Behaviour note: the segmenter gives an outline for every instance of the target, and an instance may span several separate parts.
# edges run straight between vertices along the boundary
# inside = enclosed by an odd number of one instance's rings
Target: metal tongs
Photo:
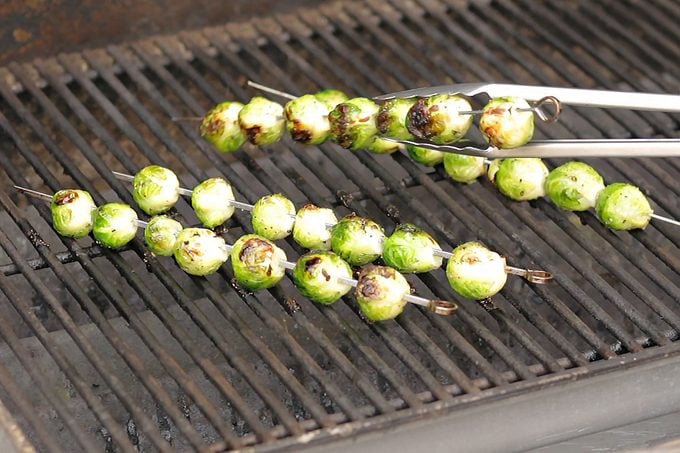
[[[465,83],[414,89],[390,93],[374,97],[375,100],[387,100],[397,98],[427,97],[439,94],[456,94],[470,98],[478,96],[488,99],[503,96],[514,96],[523,98],[534,105],[532,109],[540,119],[546,122],[554,122],[560,114],[563,105],[671,112],[680,112],[680,95],[658,94],[524,85],[493,83]],[[439,145],[424,140],[389,140],[441,151],[490,158],[515,157],[658,157],[680,156],[680,139],[571,139],[537,140],[520,147],[512,149],[500,149],[492,146],[480,139],[464,139],[451,144]],[[476,111],[467,113],[480,113]]]

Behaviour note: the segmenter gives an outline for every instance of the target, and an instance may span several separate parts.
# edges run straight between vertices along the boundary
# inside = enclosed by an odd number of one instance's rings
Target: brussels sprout
[[[328,112],[332,110],[339,104],[347,101],[349,98],[345,93],[339,90],[333,89],[325,89],[319,91],[314,95],[317,99],[325,104]]]
[[[286,237],[291,233],[295,222],[295,208],[292,202],[287,198],[281,194],[272,194],[260,198],[255,204],[251,213],[252,219],[252,225],[255,233],[271,240],[278,240]]]
[[[382,321],[392,319],[401,314],[407,302],[404,298],[410,291],[410,286],[404,276],[394,269],[389,267],[371,265],[362,268],[358,276],[358,283],[355,290],[355,295],[362,313],[371,321]]]
[[[235,209],[229,202],[235,199],[231,185],[223,178],[216,177],[205,180],[195,187],[192,192],[191,203],[197,217],[206,228],[213,228],[223,223],[230,218],[234,213]]]
[[[285,121],[283,115],[283,107],[279,104],[262,97],[253,97],[248,104],[243,107],[239,113],[238,119],[241,128],[250,143],[260,146],[269,145],[278,141],[283,135],[285,127]]]
[[[415,161],[423,165],[428,166],[435,166],[442,162],[446,153],[439,151],[417,146],[411,145],[407,145],[406,149],[410,157]]]
[[[134,177],[132,182],[133,190],[133,197],[135,201],[143,211],[150,215],[158,214],[166,211],[173,207],[179,197],[179,182],[175,173],[168,169],[157,165],[150,165],[140,170]]]
[[[229,256],[229,250],[223,238],[217,235],[214,231],[203,228],[185,228],[178,235],[173,253],[176,261],[182,270],[191,275],[199,276],[203,276],[211,274],[217,271],[222,264],[228,260]]]
[[[329,113],[328,117],[331,129],[330,134],[330,138],[341,146],[353,150],[365,149],[370,147],[377,133],[376,120],[379,108],[377,104],[368,98],[358,97],[339,104]]]
[[[135,236],[138,226],[137,222],[138,218],[137,214],[129,205],[121,203],[108,203],[99,207],[91,213],[93,220],[93,234],[96,241],[106,248],[116,249],[122,247],[132,240]]]
[[[162,215],[151,218],[145,228],[144,233],[145,241],[150,251],[157,255],[164,256],[169,256],[173,255],[176,242],[179,235],[183,228],[179,222],[167,216]]]
[[[486,139],[495,147],[508,149],[522,146],[531,140],[534,130],[534,113],[531,111],[522,111],[518,109],[530,109],[531,107],[526,100],[515,97],[499,97],[489,101],[484,108],[480,120],[480,129]]]
[[[486,168],[485,159],[482,157],[470,156],[452,153],[446,153],[443,159],[444,168],[447,174],[455,181],[468,184],[474,182],[477,178],[485,173]]]
[[[339,221],[331,230],[331,249],[351,265],[356,266],[360,266],[371,262],[381,256],[385,239],[384,229],[374,221],[358,216],[354,214],[350,214]]]
[[[501,159],[491,165],[488,172],[489,179],[496,184],[502,194],[516,201],[533,200],[545,195],[545,182],[549,172],[542,160],[538,158],[510,158],[506,159]]]
[[[410,133],[406,127],[406,118],[411,107],[415,104],[416,100],[412,98],[396,98],[384,102],[380,107],[377,119],[377,127],[379,132],[384,135],[396,139],[405,140],[409,140],[415,137]]]
[[[571,211],[583,211],[594,207],[600,192],[605,188],[602,176],[592,167],[584,162],[573,161],[562,165],[556,168],[549,173],[545,183],[545,188],[548,196],[559,208]]]
[[[629,230],[638,228],[643,229],[649,224],[653,211],[647,199],[640,189],[632,185],[625,183],[614,183],[605,187],[598,197],[595,207],[598,216],[604,225],[615,230]]]
[[[231,253],[233,271],[236,279],[240,285],[253,291],[272,287],[282,279],[285,274],[285,269],[281,263],[286,260],[285,252],[268,239],[257,235],[250,234],[240,237],[233,246]]]
[[[337,218],[332,210],[327,208],[321,208],[312,204],[308,204],[298,210],[293,228],[293,238],[299,245],[305,248],[326,250],[330,249],[331,241],[330,242],[331,235],[330,228],[326,225],[333,225],[337,223]]]
[[[92,213],[97,208],[90,194],[86,191],[75,189],[67,189],[58,191],[53,195],[51,203],[51,210],[53,227],[60,235],[75,238],[80,238],[89,234],[92,229],[93,223]]]
[[[299,258],[293,271],[293,280],[300,293],[311,300],[324,304],[331,304],[349,292],[352,287],[339,278],[352,279],[352,271],[350,266],[335,253],[328,251],[312,251]]]
[[[368,147],[367,150],[370,152],[377,154],[390,154],[395,152],[405,147],[401,144],[393,141],[386,140],[382,138],[376,136]]]
[[[327,106],[313,95],[308,94],[297,98],[288,102],[284,107],[284,115],[286,119],[286,126],[291,138],[295,141],[306,144],[315,145],[323,143],[328,137],[330,130],[330,125],[328,119],[328,110]]]
[[[490,250],[480,243],[476,242],[467,242],[456,247],[453,251],[446,268],[446,274],[451,287],[463,297],[478,300],[488,298],[499,292],[505,284],[507,278],[505,258]]]
[[[219,152],[233,152],[239,149],[246,141],[246,137],[239,125],[239,114],[244,105],[238,102],[224,102],[219,104],[205,114],[200,126],[200,133],[203,138],[214,146]]]
[[[472,111],[471,106],[467,100],[459,96],[446,94],[442,94],[424,98],[418,99],[408,112],[406,123],[408,131],[416,137],[429,140],[437,144],[445,144],[454,142],[462,138],[467,132],[472,124],[473,118],[471,114],[459,114],[460,111]]]
[[[400,224],[395,230],[392,235],[387,238],[384,244],[382,255],[386,265],[394,268],[403,273],[420,273],[427,272],[441,267],[443,261],[441,257],[434,254],[433,249],[440,248],[439,244],[425,231],[411,224]]]

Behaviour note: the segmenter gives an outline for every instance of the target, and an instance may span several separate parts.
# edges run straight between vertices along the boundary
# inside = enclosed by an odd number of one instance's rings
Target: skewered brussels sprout
[[[488,171],[489,179],[496,184],[502,194],[516,201],[533,200],[545,195],[545,182],[548,175],[549,171],[540,158],[509,158],[494,160]]]
[[[653,211],[647,199],[640,189],[632,185],[625,183],[614,183],[605,187],[598,197],[595,207],[598,216],[602,223],[611,229],[618,230],[644,229],[649,224]]]
[[[582,211],[587,210],[595,206],[598,197],[600,193],[605,187],[602,176],[592,167],[584,162],[573,161],[564,164],[552,170],[547,177],[545,184],[547,195],[559,208],[571,211]]]
[[[485,161],[483,157],[470,156],[452,153],[447,153],[443,158],[444,169],[449,176],[455,181],[468,184],[474,182],[477,178],[485,173],[486,167]]]
[[[235,199],[231,185],[222,178],[216,177],[205,180],[195,187],[192,192],[191,203],[197,217],[206,228],[213,228],[223,223],[230,218],[234,214],[235,208],[229,202]]]
[[[281,194],[272,194],[260,198],[255,204],[252,211],[252,225],[255,233],[271,240],[278,240],[286,237],[291,233],[295,222],[295,208],[292,202],[287,198]]]
[[[349,98],[344,92],[334,89],[325,89],[319,91],[314,95],[317,99],[325,104],[327,108],[327,112],[329,112],[335,108],[339,104],[347,101]]]
[[[92,212],[93,220],[93,226],[92,231],[95,238],[102,246],[113,249],[119,248],[125,245],[133,239],[136,233],[138,227],[137,223],[138,217],[136,213],[129,205],[121,203],[108,203],[99,207]]]
[[[440,249],[439,244],[425,231],[411,224],[400,224],[395,230],[385,241],[382,254],[384,260],[387,265],[394,268],[403,273],[418,273],[427,272],[441,267],[443,261],[441,257],[434,254],[433,249]]]
[[[377,133],[376,118],[379,108],[377,104],[368,98],[358,97],[339,104],[329,113],[328,117],[331,129],[330,134],[330,138],[341,146],[353,150],[365,149],[370,147]]]
[[[260,146],[269,145],[275,143],[282,137],[285,127],[285,121],[283,115],[283,108],[280,104],[262,97],[256,96],[251,99],[249,103],[244,106],[239,113],[238,119],[241,128],[250,143]]]
[[[239,149],[246,141],[246,137],[239,124],[239,114],[244,105],[239,102],[224,102],[219,104],[205,114],[200,126],[200,133],[203,138],[214,146],[219,152],[233,152]]]
[[[408,130],[406,126],[406,119],[409,111],[416,101],[416,99],[396,98],[384,102],[380,107],[377,119],[377,127],[379,132],[384,135],[395,139],[406,140],[415,138]]]
[[[390,154],[395,152],[403,148],[402,144],[392,141],[386,140],[380,137],[375,136],[371,143],[367,149],[370,152],[377,154]]]
[[[281,262],[286,260],[285,252],[268,239],[257,235],[249,234],[241,237],[234,244],[231,253],[232,265],[235,277],[239,284],[254,291],[271,287],[277,284],[285,274],[285,269]]]
[[[328,251],[312,251],[299,258],[293,271],[293,280],[300,293],[311,300],[324,304],[331,304],[349,292],[352,286],[339,280],[341,278],[352,279],[352,272],[350,266],[335,253]]]
[[[333,225],[337,223],[337,218],[332,210],[327,208],[321,208],[312,204],[307,204],[300,209],[297,213],[293,228],[293,239],[300,245],[305,248],[326,250],[330,249],[331,241],[330,242],[331,235],[330,228],[326,225]]]
[[[176,261],[180,268],[190,275],[203,276],[214,273],[229,257],[229,251],[224,239],[211,230],[203,228],[185,228],[178,235],[173,253]]]
[[[158,214],[166,211],[173,207],[179,197],[179,182],[175,173],[168,169],[157,165],[150,165],[140,170],[134,177],[132,182],[133,190],[133,197],[135,201],[143,211],[150,215]]]
[[[534,130],[534,114],[532,110],[524,111],[519,109],[530,109],[531,107],[525,99],[514,97],[499,97],[489,101],[484,108],[480,120],[480,129],[486,139],[495,147],[508,149],[522,146],[531,140]]]
[[[499,292],[503,287],[507,279],[507,274],[505,270],[506,263],[505,258],[487,248],[478,242],[467,242],[456,247],[453,251],[446,268],[446,274],[451,287],[463,297],[478,300],[488,298]]]
[[[157,255],[164,256],[169,256],[173,255],[174,249],[178,237],[183,228],[179,222],[164,215],[151,217],[145,228],[144,233],[145,241],[150,251]]]
[[[415,161],[423,165],[428,166],[435,166],[442,162],[444,158],[446,153],[439,151],[417,146],[411,145],[407,145],[406,149],[410,157]]]
[[[308,94],[297,98],[288,102],[284,107],[284,114],[286,121],[286,127],[292,139],[298,142],[311,145],[317,145],[323,143],[328,137],[330,130],[330,124],[328,120],[328,109],[326,104],[316,98],[314,95]]]
[[[446,94],[442,94],[424,98],[418,99],[408,112],[406,124],[408,131],[416,137],[429,140],[437,144],[445,144],[454,142],[462,138],[468,132],[474,118],[469,114],[461,114],[457,112],[473,110],[467,100],[459,96]]]
[[[360,266],[371,262],[380,257],[383,247],[386,238],[382,227],[374,221],[358,216],[355,214],[350,214],[339,221],[331,230],[331,249],[352,266]]]
[[[80,238],[89,234],[92,229],[93,223],[93,211],[97,208],[90,194],[86,191],[75,189],[67,189],[58,191],[53,195],[51,203],[51,210],[53,227],[60,235],[75,238]]]
[[[371,321],[380,321],[392,319],[401,314],[407,302],[403,299],[410,291],[410,286],[405,277],[391,267],[369,265],[361,269],[358,278],[358,283],[355,290],[355,295],[362,313]]]

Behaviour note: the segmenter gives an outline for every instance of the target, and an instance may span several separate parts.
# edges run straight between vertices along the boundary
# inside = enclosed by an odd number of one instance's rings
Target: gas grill
[[[244,84],[248,79],[298,95],[331,86],[361,97],[413,87],[471,81],[485,81],[672,93],[680,93],[680,5],[673,1],[366,0],[330,2],[290,13],[270,14],[235,23],[6,65],[0,69],[0,164],[4,181],[0,193],[0,420],[7,442],[20,451],[228,450],[255,447],[261,450],[297,450],[309,446],[382,446],[515,450],[531,448],[677,411],[680,352],[680,227],[654,222],[644,231],[613,232],[602,226],[592,212],[566,213],[544,200],[520,204],[503,198],[487,180],[464,186],[450,181],[442,169],[421,168],[406,156],[347,152],[332,143],[310,148],[287,141],[262,149],[249,146],[234,154],[220,155],[201,139],[194,123],[172,121],[172,117],[199,116],[226,98],[245,101],[258,93]],[[464,241],[481,240],[519,266],[549,270],[556,280],[543,286],[512,278],[490,307],[457,298],[441,270],[408,278],[418,295],[457,301],[460,310],[446,318],[411,305],[397,320],[372,325],[362,319],[351,296],[325,308],[300,297],[288,277],[271,290],[250,294],[234,285],[229,264],[209,278],[190,278],[169,259],[148,255],[139,237],[121,252],[106,251],[87,238],[75,242],[52,231],[49,205],[14,192],[13,183],[49,193],[72,186],[89,190],[97,203],[118,200],[133,204],[129,185],[114,178],[112,170],[132,174],[150,162],[173,168],[186,188],[212,176],[224,176],[236,187],[236,199],[252,203],[267,193],[282,192],[300,206],[308,202],[370,217],[391,229],[398,222],[411,222],[428,230],[446,250]],[[539,138],[587,138],[680,137],[680,115],[576,108],[564,111],[558,124],[538,124]],[[592,159],[607,182],[628,181],[643,188],[657,213],[680,219],[680,159]],[[251,230],[248,214],[238,212],[227,224],[229,240]],[[187,225],[197,222],[186,199],[176,209]],[[291,258],[303,251],[292,240],[281,244]]]

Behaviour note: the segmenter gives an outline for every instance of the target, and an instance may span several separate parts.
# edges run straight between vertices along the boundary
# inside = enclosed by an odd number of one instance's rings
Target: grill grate
[[[1,163],[7,183],[0,195],[1,296],[0,321],[0,396],[38,447],[48,450],[157,448],[219,449],[268,444],[281,448],[327,440],[464,407],[475,401],[524,392],[600,369],[590,362],[626,355],[656,357],[677,351],[680,291],[679,230],[656,223],[643,232],[613,233],[603,228],[592,213],[566,214],[546,202],[513,203],[503,199],[487,181],[463,187],[449,182],[441,170],[422,169],[405,157],[351,153],[328,144],[319,149],[287,143],[220,156],[200,139],[194,125],[170,122],[172,116],[200,115],[221,99],[247,100],[253,93],[243,88],[245,77],[299,94],[332,85],[359,96],[451,81],[492,80],[537,84],[678,92],[678,6],[671,0],[580,2],[414,0],[335,2],[310,11],[149,40],[1,68],[0,97]],[[91,243],[60,238],[51,231],[49,207],[13,194],[11,183],[52,192],[72,185],[91,191],[97,203],[118,199],[131,203],[130,189],[111,175],[110,169],[131,173],[151,162],[173,167],[188,188],[209,176],[224,175],[236,186],[238,199],[250,202],[267,193],[283,192],[298,205],[308,201],[344,212],[355,211],[389,226],[400,220],[416,223],[430,231],[444,248],[478,238],[522,265],[553,270],[557,282],[543,287],[512,279],[491,310],[461,300],[458,315],[445,319],[413,307],[397,320],[373,326],[362,321],[351,298],[324,309],[299,296],[288,278],[271,291],[247,294],[232,286],[229,266],[207,279],[189,279],[169,260],[148,257],[139,238],[125,252],[111,253]],[[544,137],[680,137],[679,116],[660,113],[575,109],[564,112],[559,124],[538,127]],[[628,180],[648,191],[658,211],[680,218],[680,159],[593,161],[607,181]],[[409,279],[419,294],[455,299],[441,270]],[[248,215],[239,212],[228,225],[231,240],[250,230]],[[189,205],[183,200],[176,208],[186,223],[196,222]],[[292,242],[283,245],[289,256],[298,256],[301,250]],[[605,368],[624,367],[610,360]]]

